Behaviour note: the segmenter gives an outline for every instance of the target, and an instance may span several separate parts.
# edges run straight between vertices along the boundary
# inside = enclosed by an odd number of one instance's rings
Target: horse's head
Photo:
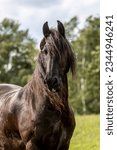
[[[41,73],[44,83],[51,91],[58,91],[61,87],[70,68],[73,74],[74,72],[75,66],[75,62],[74,55],[68,42],[65,36],[65,30],[63,24],[59,21],[56,22],[58,23],[57,30],[53,29],[49,29],[48,24],[48,22],[46,22],[43,26],[43,33],[44,37],[41,42],[40,45],[41,52],[40,52],[38,60],[39,64],[40,73]]]

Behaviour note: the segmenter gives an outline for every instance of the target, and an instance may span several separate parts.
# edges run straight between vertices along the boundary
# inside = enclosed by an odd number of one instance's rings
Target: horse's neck
[[[38,75],[33,74],[33,77],[31,81],[23,88],[25,88],[24,92],[25,90],[25,98],[28,103],[32,108],[32,110],[37,110],[40,105],[40,103],[42,103],[46,101],[46,99],[49,99],[54,105],[55,103],[55,107],[59,110],[62,108],[66,108],[66,110],[69,106],[68,105],[68,97],[67,76],[65,76],[63,81],[63,83],[64,81],[63,86],[64,84],[63,89],[61,89],[58,93],[54,93],[48,90],[45,86],[43,82],[43,80],[39,74]],[[43,100],[43,101],[40,100],[44,99]]]

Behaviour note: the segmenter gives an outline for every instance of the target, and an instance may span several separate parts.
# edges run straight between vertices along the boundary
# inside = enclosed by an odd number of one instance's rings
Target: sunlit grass
[[[76,116],[76,126],[71,142],[69,150],[99,150],[100,144],[100,122],[99,115],[86,115],[84,116]]]

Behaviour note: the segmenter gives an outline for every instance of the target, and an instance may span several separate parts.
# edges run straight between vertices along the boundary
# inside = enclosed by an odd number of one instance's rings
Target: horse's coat
[[[58,20],[58,31],[53,29],[49,29],[47,22],[43,25],[43,31],[44,37],[40,45],[41,51],[38,57],[37,65],[33,74],[32,80],[23,87],[18,86],[10,84],[0,84],[0,150],[68,150],[69,146],[70,140],[72,136],[75,125],[75,121],[73,113],[68,103],[68,91],[67,74],[70,68],[73,74],[75,67],[75,62],[73,53],[69,44],[65,36],[65,32],[63,24]]]

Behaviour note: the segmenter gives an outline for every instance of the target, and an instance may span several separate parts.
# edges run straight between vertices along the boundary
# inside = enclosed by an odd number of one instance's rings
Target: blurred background
[[[66,31],[66,35],[70,43],[75,54],[77,66],[77,77],[74,81],[70,73],[68,76],[69,80],[69,101],[73,109],[76,116],[77,127],[74,134],[73,141],[70,146],[70,150],[88,150],[90,149],[95,150],[99,149],[99,124],[100,102],[100,28],[99,5],[99,0],[35,0],[0,0],[0,83],[8,83],[17,84],[23,86],[30,80],[35,66],[35,58],[39,50],[39,44],[43,36],[42,33],[42,27],[45,21],[48,21],[50,27],[56,27],[57,23],[56,21],[59,20],[64,24]],[[79,130],[82,128],[84,130]]]

